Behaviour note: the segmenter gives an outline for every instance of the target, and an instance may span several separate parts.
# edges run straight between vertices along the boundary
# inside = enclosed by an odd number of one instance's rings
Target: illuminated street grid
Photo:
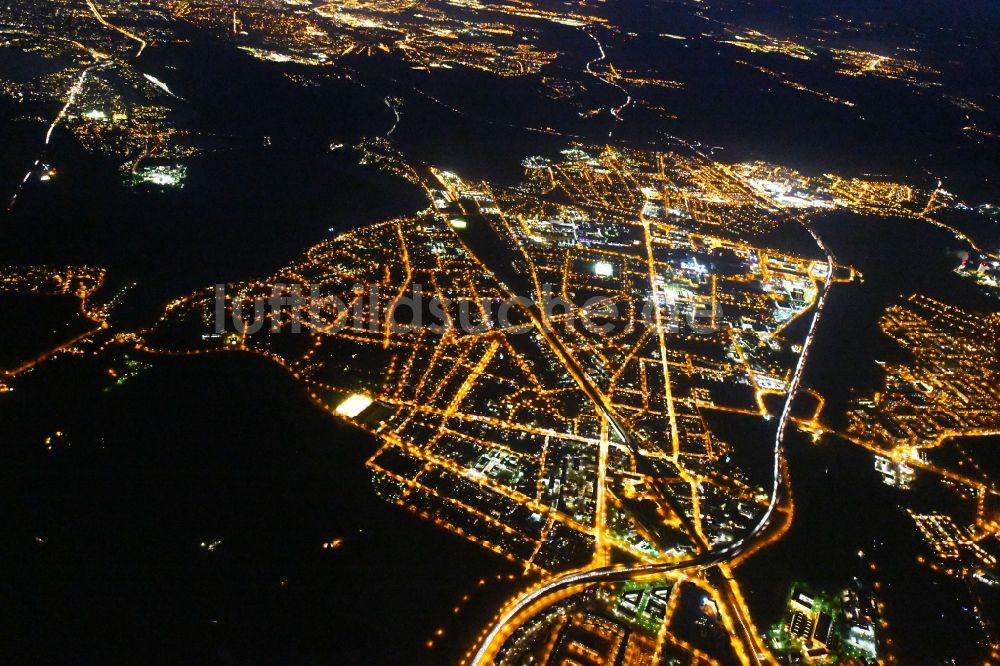
[[[488,186],[469,186],[455,175],[433,170],[427,185],[437,211],[353,231],[309,250],[306,258],[265,282],[242,285],[234,300],[247,304],[277,283],[317,285],[351,303],[354,285],[378,285],[385,298],[373,320],[330,334],[311,325],[309,346],[293,336],[267,335],[217,341],[272,355],[320,392],[361,393],[387,409],[382,421],[359,423],[376,431],[386,444],[370,461],[384,494],[511,558],[548,571],[607,559],[612,548],[644,562],[680,557],[703,546],[731,540],[760,510],[767,493],[748,485],[741,471],[726,461],[729,446],[712,435],[701,412],[714,409],[764,416],[763,395],[784,392],[794,357],[781,331],[816,299],[816,276],[826,264],[753,247],[739,241],[687,231],[677,223],[694,217],[710,230],[740,208],[722,203],[723,192],[739,188],[707,165],[662,155],[573,149],[564,163],[542,167],[532,161],[525,184],[490,197]],[[582,316],[576,304],[548,321],[562,345],[534,330],[530,313],[514,310],[518,328],[470,333],[397,332],[386,325],[388,300],[421,284],[426,295],[473,302],[473,324],[491,320],[478,303],[506,297],[507,289],[466,250],[459,228],[470,224],[515,234],[515,247],[524,249],[539,295],[547,282],[569,303],[584,293],[603,299],[587,316],[606,316],[609,303],[620,303],[622,314],[606,317],[620,332],[608,335],[563,327],[567,317]],[[592,383],[623,426],[639,439],[641,450],[632,451],[595,408],[580,382]],[[625,307],[645,300],[654,306],[660,326],[647,326]],[[166,322],[188,315],[204,294],[170,304]],[[772,225],[760,210],[742,213],[748,230]],[[572,205],[548,205],[546,195],[556,186],[575,198]],[[710,332],[693,332],[685,317],[699,315]],[[350,311],[325,313],[327,324],[342,323]],[[654,474],[638,469],[654,463]],[[377,252],[386,262],[367,260]]]
[[[839,207],[870,213],[904,210],[925,221],[948,194],[920,192],[898,184],[803,176],[785,168],[760,164],[724,165],[690,153],[657,153],[580,145],[566,149],[558,159],[527,158],[523,183],[506,187],[464,181],[458,175],[405,161],[383,138],[360,144],[362,159],[423,187],[431,204],[426,211],[348,232],[310,249],[303,258],[268,279],[229,287],[227,311],[250,315],[254,298],[270,299],[275,285],[316,285],[349,305],[322,310],[320,320],[296,320],[287,309],[268,313],[263,331],[248,336],[231,326],[216,334],[214,293],[199,292],[170,302],[159,324],[139,336],[121,333],[113,340],[168,355],[239,349],[262,354],[285,366],[323,408],[375,434],[382,444],[368,461],[378,494],[535,572],[586,570],[618,562],[679,567],[655,577],[653,583],[673,590],[660,622],[658,601],[640,598],[633,616],[622,615],[621,588],[605,582],[606,598],[581,599],[572,585],[545,597],[537,616],[509,627],[507,649],[538,650],[542,634],[558,645],[567,626],[611,631],[608,617],[638,629],[625,643],[608,643],[640,659],[662,653],[715,660],[671,621],[680,580],[705,589],[721,628],[744,664],[769,661],[727,564],[701,572],[682,563],[723,546],[747,531],[769,503],[768,489],[753,486],[704,417],[714,410],[770,420],[766,396],[785,394],[802,341],[789,336],[795,322],[815,304],[828,263],[761,246],[759,239],[793,218]],[[842,436],[878,454],[885,474],[926,469],[968,490],[979,511],[970,529],[926,529],[936,523],[914,519],[932,545],[961,539],[971,553],[998,528],[985,507],[991,488],[983,475],[935,467],[921,452],[953,435],[996,431],[995,339],[979,333],[996,324],[921,297],[889,310],[881,327],[916,354],[915,366],[887,367],[887,389],[852,413],[852,430]],[[84,268],[77,282],[69,272],[37,269],[5,276],[6,289],[74,292],[100,328],[107,314],[87,309],[86,300],[104,274]],[[415,285],[450,302],[439,320],[451,324],[443,333],[392,326],[392,299],[411,296]],[[495,327],[496,307],[515,292],[562,299],[554,313],[518,304],[510,311],[511,329]],[[484,239],[513,253],[483,265],[472,248]],[[792,420],[815,437],[831,431],[819,421],[822,395],[814,418]],[[947,573],[986,573],[937,559],[927,564]],[[778,532],[753,547],[763,547],[787,529],[793,507],[788,502]],[[32,361],[32,365],[76,344],[71,341]],[[836,267],[838,281],[854,277],[851,267]],[[611,326],[607,334],[586,328],[585,321]],[[454,325],[463,318],[482,329],[473,332]],[[307,329],[301,336],[285,333],[296,324]],[[370,286],[377,286],[381,300],[370,302]],[[705,624],[699,631],[702,639],[717,630]]]
[[[964,207],[951,193],[877,179],[805,174],[765,162],[725,165],[694,151],[654,152],[575,144],[556,158],[528,157],[522,184],[502,187],[404,160],[384,137],[359,144],[363,164],[374,164],[425,189],[430,206],[420,213],[351,231],[319,245],[269,279],[229,286],[226,333],[216,333],[214,293],[201,292],[173,300],[155,327],[111,339],[164,355],[240,351],[262,354],[285,367],[326,411],[374,434],[380,445],[367,462],[379,495],[538,574],[540,585],[519,598],[530,602],[470,649],[470,662],[524,658],[543,663],[776,663],[753,623],[732,570],[744,556],[780,538],[794,511],[790,494],[774,508],[769,489],[752,485],[706,417],[720,412],[771,421],[775,398],[788,394],[807,335],[802,324],[822,306],[823,285],[858,276],[819,253],[803,258],[762,240],[830,209],[925,222],[950,232],[969,252],[955,271],[996,292],[999,260],[937,213]],[[182,185],[187,172],[181,160],[197,153],[193,138],[171,121],[178,100],[168,83],[140,71],[141,56],[150,44],[178,40],[170,20],[188,22],[267,62],[326,66],[391,53],[418,70],[469,68],[504,77],[539,75],[540,90],[552,100],[573,100],[593,78],[621,89],[626,102],[610,111],[617,121],[633,101],[670,118],[670,110],[633,99],[629,89],[682,87],[658,73],[616,69],[593,29],[609,25],[587,1],[554,9],[523,0],[486,4],[476,0],[348,2],[177,0],[129,5],[91,0],[0,6],[0,46],[53,62],[48,73],[28,81],[0,79],[0,94],[26,106],[55,103],[44,146],[58,125],[71,131],[85,149],[119,159],[126,184]],[[957,491],[973,510],[972,524],[941,512],[906,510],[929,551],[918,560],[943,574],[994,583],[995,558],[983,544],[997,535],[996,487],[956,438],[999,433],[996,316],[981,316],[915,295],[886,311],[880,328],[914,356],[910,363],[886,364],[883,390],[853,406],[845,439],[870,450],[887,482],[902,488],[924,471]],[[709,39],[732,47],[745,57],[781,55],[801,62],[831,55],[837,75],[897,80],[923,88],[936,87],[939,72],[908,55],[828,47],[821,36],[803,43],[714,21],[716,30],[668,40]],[[794,594],[770,649],[799,651],[809,660],[828,657],[831,617],[842,623],[851,654],[875,658],[878,602],[856,586],[836,600]],[[36,267],[0,273],[0,290],[75,296],[92,328],[3,373],[2,392],[15,378],[63,352],[78,353],[103,329],[116,299],[92,302],[105,277],[101,269]],[[268,299],[277,284],[314,285],[358,308],[322,310],[320,321],[296,320],[287,308],[268,313],[264,330],[248,336],[230,325],[234,310],[249,314],[254,298]],[[482,330],[401,330],[393,326],[392,299],[411,296],[415,285],[452,303],[441,315],[450,325],[465,317]],[[536,45],[552,24],[583,32],[595,42],[595,57],[577,77],[552,65],[562,54]],[[495,309],[517,292],[541,302],[548,291],[568,305],[551,314],[534,306],[514,306],[511,329],[497,328]],[[738,59],[767,77],[831,103],[852,107],[855,102],[802,84],[780,69]],[[816,441],[832,430],[820,421],[824,397],[810,390],[819,404],[813,417],[790,419]],[[61,177],[42,152],[20,184]],[[737,542],[772,507],[781,518],[776,530]],[[120,383],[144,366],[132,358],[109,374]],[[959,450],[958,465],[933,463],[933,453],[951,446]],[[974,101],[941,94],[964,111],[983,111]],[[785,483],[778,434],[774,484]],[[604,334],[570,323],[584,320],[612,327]],[[769,457],[772,442],[739,442]],[[385,98],[399,122],[402,98]],[[304,85],[312,80],[297,70],[284,75]],[[729,546],[732,553],[718,560],[700,559]],[[368,287],[377,285],[382,301],[370,304]],[[484,241],[499,249],[478,259]],[[993,137],[971,123],[964,131]]]
[[[1000,414],[996,409],[1000,396],[998,382],[996,330],[1000,320],[996,314],[985,316],[975,315],[926,297],[912,296],[903,303],[889,308],[880,323],[882,331],[914,356],[911,363],[883,365],[886,375],[884,388],[852,413],[852,433],[892,448],[908,446],[917,449],[939,446],[949,437],[1000,433]]]
[[[306,336],[267,332],[274,321],[284,330],[296,323],[289,311],[269,313],[261,334],[213,333],[213,295],[201,292],[172,302],[145,347],[167,353],[201,353],[215,349],[247,350],[266,355],[289,369],[325,409],[377,435],[382,445],[368,461],[378,494],[533,571],[585,570],[617,562],[677,564],[731,542],[750,527],[768,503],[768,490],[751,485],[704,417],[714,410],[768,419],[767,395],[784,395],[802,341],[787,337],[793,323],[815,303],[828,263],[758,246],[759,239],[794,216],[842,207],[870,214],[900,214],[928,221],[948,193],[916,191],[903,185],[826,176],[809,179],[788,169],[759,164],[726,166],[688,153],[658,153],[577,145],[556,159],[527,158],[523,183],[506,187],[464,181],[456,174],[404,161],[384,140],[373,140],[361,145],[363,160],[422,186],[432,204],[427,211],[346,233],[312,248],[304,258],[267,280],[232,286],[227,307],[248,314],[254,298],[269,299],[275,284],[318,285],[349,305],[324,312],[320,322],[302,320]],[[923,318],[902,307],[889,310],[882,329],[925,357],[915,368],[886,368],[894,382],[916,382],[937,397],[917,419],[907,409],[875,416],[880,406],[903,404],[890,395],[915,396],[912,390],[885,391],[871,402],[872,416],[853,415],[856,425],[844,437],[879,454],[887,469],[912,464],[969,487],[984,507],[985,480],[933,466],[914,451],[951,435],[993,432],[997,395],[991,373],[996,343],[960,335],[983,330],[990,323],[916,296],[906,307],[931,309]],[[668,653],[715,660],[669,621],[671,596],[662,623],[642,610],[650,601],[640,598],[632,617],[623,617],[621,589],[607,582],[596,602],[571,585],[543,597],[535,615],[505,629],[505,650],[583,650],[573,632],[596,632],[606,639],[601,655],[623,650],[637,659]],[[769,661],[727,566],[701,572],[684,567],[655,577],[656,584],[677,590],[677,580],[703,587],[717,610],[718,625],[744,663]],[[450,302],[440,320],[484,325],[476,332],[450,325],[443,333],[392,327],[391,299],[410,296],[415,285]],[[542,303],[546,296],[562,299],[552,312],[520,304],[511,310],[512,329],[495,327],[496,307],[518,289]],[[473,248],[484,240],[512,251],[491,265],[481,263]],[[818,421],[822,398],[814,418],[793,420],[816,437],[830,430]],[[969,543],[996,532],[983,509]],[[902,429],[892,441],[872,434],[896,417]],[[621,644],[615,622],[641,629]],[[610,325],[608,334],[586,328],[583,321]],[[376,284],[383,298],[372,304],[367,288]],[[838,279],[852,279],[853,269],[837,266]]]
[[[967,449],[967,438],[1000,434],[997,328],[1000,314],[976,315],[921,295],[915,295],[887,309],[880,323],[882,331],[912,355],[908,362],[883,364],[884,386],[869,398],[858,400],[850,411],[848,431],[844,437],[876,453],[876,467],[888,484],[906,489],[918,473],[930,473],[955,490],[968,510],[952,516],[944,514],[920,514],[907,509],[930,548],[929,557],[920,556],[920,561],[937,570],[957,577],[977,576],[998,584],[989,572],[996,568],[997,558],[979,545],[988,541],[994,544],[1000,532],[997,508],[998,490],[994,481]],[[940,462],[937,454],[943,448],[954,452],[958,458]]]
[[[770,491],[749,484],[743,471],[729,459],[729,445],[712,433],[702,414],[713,409],[770,419],[763,398],[786,391],[800,341],[785,338],[785,328],[814,303],[828,263],[755,246],[746,241],[780,224],[754,191],[724,167],[697,157],[580,147],[567,150],[560,162],[526,159],[526,182],[510,189],[467,183],[454,174],[406,164],[377,142],[365,145],[366,159],[424,186],[433,207],[428,212],[351,231],[312,248],[304,258],[269,279],[231,287],[228,309],[246,312],[255,298],[269,298],[275,284],[318,285],[361,309],[360,321],[350,307],[325,311],[320,322],[301,321],[309,334],[266,333],[275,319],[283,330],[294,324],[289,312],[270,313],[261,334],[212,333],[213,294],[199,293],[172,302],[144,346],[167,353],[200,353],[213,349],[241,349],[266,354],[309,385],[312,397],[329,411],[376,434],[383,444],[369,461],[379,494],[531,570],[556,571],[623,561],[654,563],[678,561],[736,539],[766,507]],[[393,297],[409,295],[414,284],[453,303],[467,299],[472,324],[494,319],[482,306],[510,296],[512,281],[521,279],[538,298],[547,284],[570,305],[551,315],[523,305],[512,310],[513,329],[488,328],[470,333],[451,326],[443,333],[394,329],[386,312]],[[715,590],[726,627],[743,622],[745,641],[757,642],[734,581],[693,577],[697,584]],[[471,251],[477,232],[509,245],[519,258],[494,274]],[[586,315],[614,326],[610,335],[567,328],[567,319],[583,315],[581,298],[594,300]],[[650,649],[700,650],[659,636]],[[373,308],[366,289],[375,284],[384,297]],[[457,304],[443,313],[450,322],[463,314]],[[637,318],[645,303],[650,325]]]
[[[978,530],[967,530],[958,526],[950,516],[938,514],[919,514],[909,511],[919,531],[930,547],[935,557],[944,562],[945,573],[966,575],[970,564],[980,570],[980,575],[984,575],[981,570],[995,569],[998,559],[979,545],[977,537],[981,538],[984,533]]]
[[[968,247],[971,256],[955,270],[994,287],[997,259],[934,214],[960,205],[950,193],[880,180],[804,174],[766,163],[723,165],[691,152],[658,153],[580,145],[565,150],[559,159],[527,158],[524,183],[510,188],[465,182],[458,175],[406,162],[384,138],[360,144],[362,159],[425,188],[431,205],[427,212],[370,226],[323,243],[269,280],[239,285],[228,309],[270,296],[274,284],[316,285],[360,306],[363,318],[331,308],[320,323],[303,321],[307,335],[212,333],[212,294],[175,299],[141,347],[169,354],[241,349],[266,355],[290,370],[324,409],[376,434],[382,444],[369,460],[378,494],[533,571],[556,572],[622,563],[680,563],[731,542],[755,523],[770,500],[731,459],[731,445],[713,433],[705,416],[715,410],[770,420],[766,397],[785,395],[802,342],[785,331],[815,305],[828,262],[768,247],[760,239],[795,217],[842,208],[864,215],[908,218],[944,228]],[[953,436],[996,432],[995,339],[969,334],[993,325],[940,304],[910,299],[941,314],[924,318],[900,305],[887,313],[882,329],[917,355],[916,365],[887,367],[887,389],[857,406],[847,438],[875,452],[878,469],[901,488],[922,468],[966,489],[978,517],[968,530],[939,514],[911,514],[932,551],[925,564],[949,574],[986,576],[993,557],[978,544],[998,530],[986,507],[991,486],[970,457],[960,470],[932,466],[924,452]],[[208,29],[262,60],[327,66],[341,57],[397,53],[416,69],[467,67],[506,77],[534,74],[561,54],[536,48],[539,20],[585,29],[605,21],[583,13],[547,11],[524,1],[498,5],[453,1],[446,12],[426,2],[307,4],[262,1],[249,3],[167,2],[172,16]],[[58,70],[33,81],[0,81],[2,94],[23,102],[57,100],[66,104],[51,123],[71,130],[85,149],[119,157],[130,184],[182,185],[193,144],[168,119],[175,98],[168,84],[134,67],[150,39],[174,40],[169,23],[151,22],[141,9],[112,12],[89,2],[64,2],[60,26],[51,25],[51,12],[16,14],[4,43],[60,62]],[[688,661],[724,659],[727,643],[744,664],[769,661],[735,582],[724,564],[704,574],[684,566],[649,583],[602,584],[595,598],[580,598],[575,587],[547,596],[535,617],[508,629],[507,653],[592,664],[622,654],[629,664],[665,657]],[[4,289],[75,294],[94,328],[5,373],[11,379],[105,329],[109,303],[90,307],[87,299],[103,282],[103,271],[30,270],[5,274]],[[414,285],[465,307],[478,332],[399,331],[388,325],[389,298],[410,296]],[[937,73],[915,61],[844,48],[831,51],[843,75],[897,78],[916,85]],[[721,42],[747,50],[809,61],[822,49],[742,29]],[[594,37],[600,57],[587,65],[587,74],[619,88],[680,87],[653,74],[617,70]],[[514,330],[492,328],[493,307],[516,291],[541,301],[548,292],[568,305],[551,314],[521,305],[513,309]],[[513,252],[509,265],[483,265],[472,248],[484,232]],[[854,103],[803,85],[774,69],[738,60],[799,91],[850,107]],[[571,99],[583,89],[575,80],[546,76],[542,90],[553,99]],[[25,176],[46,181],[61,175],[42,155]],[[818,407],[813,420],[794,419],[817,438],[825,432]],[[584,319],[611,326],[609,335],[567,324]],[[387,298],[373,307],[364,300],[372,284]],[[294,323],[289,311],[268,316],[285,330]],[[120,382],[135,372],[129,366],[108,372]],[[826,647],[812,637],[799,645],[804,652]],[[452,324],[464,314],[457,304],[443,315]],[[855,277],[851,267],[838,267],[838,280]],[[400,100],[386,99],[398,122]],[[114,341],[131,344],[137,336],[120,333]],[[780,507],[786,530],[792,508]],[[685,616],[688,602],[702,610]],[[933,330],[944,318],[953,328]]]
[[[599,586],[592,594],[567,598],[542,615],[523,635],[513,640],[505,658],[511,661],[529,656],[532,646],[542,646],[536,653],[540,663],[557,664],[571,663],[592,666],[609,663],[633,664],[664,663],[719,663],[716,657],[721,653],[731,660],[736,656],[726,652],[729,637],[718,606],[721,601],[711,587],[701,578],[683,578],[675,582],[649,582]]]

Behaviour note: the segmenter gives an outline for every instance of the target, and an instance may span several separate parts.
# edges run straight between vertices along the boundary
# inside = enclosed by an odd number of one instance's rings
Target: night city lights
[[[297,663],[599,666],[1000,664],[1000,77],[1000,8],[990,3],[856,3],[720,0],[11,0],[0,7],[0,310],[8,315],[0,345],[0,435],[7,527],[0,663]]]

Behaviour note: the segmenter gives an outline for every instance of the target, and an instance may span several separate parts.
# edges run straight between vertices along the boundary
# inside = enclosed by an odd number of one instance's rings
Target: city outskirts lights
[[[337,406],[335,410],[338,415],[345,416],[351,418],[355,418],[371,405],[373,401],[370,397],[362,394],[353,394]]]

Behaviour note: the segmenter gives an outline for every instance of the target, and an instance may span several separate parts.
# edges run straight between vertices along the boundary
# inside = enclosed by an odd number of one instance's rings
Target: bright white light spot
[[[147,74],[143,74],[144,77],[155,86],[170,96],[177,97],[169,88],[165,83],[154,76]]]
[[[599,261],[593,265],[593,270],[596,275],[603,277],[610,277],[614,275],[614,268],[612,264],[607,262]]]
[[[372,399],[365,395],[361,394],[353,394],[337,406],[335,410],[337,414],[351,418],[358,416],[362,412],[372,403]]]
[[[156,185],[164,187],[182,187],[187,172],[186,167],[182,165],[170,166],[157,166],[147,167],[143,169],[136,174],[135,183],[144,183]]]

